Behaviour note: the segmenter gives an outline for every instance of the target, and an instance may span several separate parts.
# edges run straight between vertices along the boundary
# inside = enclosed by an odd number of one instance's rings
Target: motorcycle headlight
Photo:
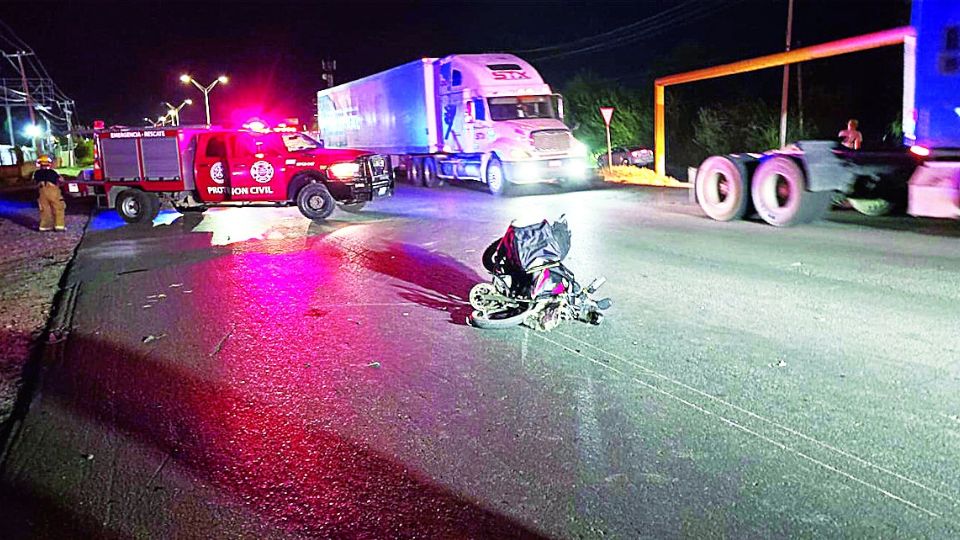
[[[360,164],[351,162],[349,163],[338,163],[328,167],[328,173],[335,178],[341,180],[348,180],[356,177],[360,170]]]

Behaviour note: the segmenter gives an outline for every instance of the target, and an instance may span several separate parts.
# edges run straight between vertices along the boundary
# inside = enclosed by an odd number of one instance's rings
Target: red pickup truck
[[[98,201],[117,212],[127,223],[148,223],[156,217],[162,204],[168,203],[179,211],[200,211],[213,206],[297,206],[303,215],[312,220],[323,220],[337,207],[354,213],[373,199],[392,195],[394,188],[393,171],[388,157],[353,149],[327,149],[318,141],[303,133],[294,131],[274,131],[230,130],[207,127],[178,127],[174,128],[111,129],[95,131],[95,160],[92,180],[69,181],[64,189],[69,196],[97,195]]]

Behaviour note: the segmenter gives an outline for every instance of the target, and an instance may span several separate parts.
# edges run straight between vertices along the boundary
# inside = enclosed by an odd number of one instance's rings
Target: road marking
[[[646,372],[651,375],[664,380],[750,416],[756,419],[774,426],[784,431],[855,461],[863,465],[889,475],[914,486],[951,501],[956,504],[960,504],[960,500],[948,494],[943,493],[922,483],[858,456],[802,433],[780,423],[757,414],[732,403],[667,376],[641,364],[600,348],[590,343],[564,333],[557,332],[561,335]]]
[[[682,398],[625,372],[542,335],[536,334],[541,339],[560,347],[597,365],[631,379],[649,389],[681,403],[708,416],[712,416],[731,427],[740,430],[774,446],[803,458],[820,467],[840,475],[869,488],[931,517],[942,518],[940,514],[927,509],[918,504],[897,495],[881,487],[861,479],[849,473],[757,432],[737,422]]]

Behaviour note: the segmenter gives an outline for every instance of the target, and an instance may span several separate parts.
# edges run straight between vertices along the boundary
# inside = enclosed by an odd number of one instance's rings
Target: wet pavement
[[[126,227],[109,211],[93,218],[68,277],[60,315],[69,337],[47,348],[29,412],[14,429],[0,472],[0,537],[286,537],[389,538],[922,536],[950,538],[960,534],[960,335],[960,228],[957,224],[902,218],[865,219],[845,211],[813,226],[780,231],[754,222],[710,222],[678,191],[623,188],[498,199],[460,186],[431,191],[402,185],[397,196],[355,215],[338,212],[325,224],[310,223],[294,209],[220,209],[196,217],[164,212],[151,228]],[[467,291],[484,277],[479,252],[514,219],[529,221],[566,213],[574,236],[569,265],[585,282],[602,273],[615,304],[602,327],[567,323],[546,335],[529,330],[481,331],[465,325]]]

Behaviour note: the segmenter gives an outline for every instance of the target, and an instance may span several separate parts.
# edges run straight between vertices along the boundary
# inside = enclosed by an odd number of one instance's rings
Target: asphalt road
[[[164,213],[152,228],[125,227],[109,212],[94,217],[68,276],[59,323],[70,333],[48,348],[28,413],[14,432],[0,472],[0,537],[483,537],[640,538],[911,537],[958,538],[960,526],[960,224],[902,218],[867,219],[846,211],[818,224],[781,231],[756,222],[719,223],[708,220],[678,191],[619,189],[533,195],[501,200],[460,186],[431,191],[402,186],[398,195],[355,216],[338,212],[327,224],[311,224],[294,209],[226,209],[186,218]],[[567,213],[574,237],[568,264],[585,281],[602,274],[614,306],[600,328],[568,322],[549,334],[530,330],[484,331],[465,325],[467,291],[484,277],[479,252],[515,218],[526,221]]]

